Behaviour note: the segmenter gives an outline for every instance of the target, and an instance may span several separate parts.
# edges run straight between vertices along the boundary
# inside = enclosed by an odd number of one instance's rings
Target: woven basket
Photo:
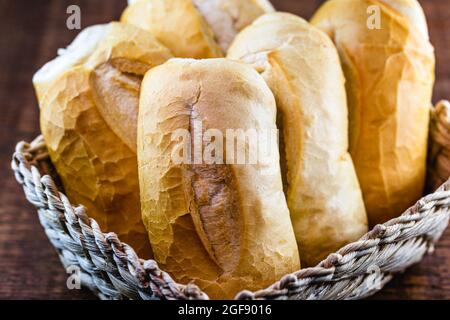
[[[450,212],[450,169],[450,103],[442,101],[432,111],[427,189],[432,190],[442,184],[438,190],[424,197],[401,216],[375,228],[358,241],[350,244],[330,256],[316,267],[301,270],[286,276],[268,288],[257,292],[242,291],[235,298],[240,300],[261,299],[361,299],[376,293],[397,273],[420,261],[425,253],[432,251],[434,245],[448,225]],[[26,197],[37,209],[40,221],[49,239],[58,252],[61,262],[65,267],[76,266],[81,270],[81,284],[90,289],[101,299],[152,299],[203,300],[209,297],[196,286],[178,284],[152,260],[145,261],[139,258],[131,247],[121,242],[114,233],[103,233],[95,220],[89,218],[85,208],[73,205],[61,191],[62,187],[48,156],[43,138],[39,137],[31,143],[20,142],[17,146],[12,163],[16,179],[23,187]]]

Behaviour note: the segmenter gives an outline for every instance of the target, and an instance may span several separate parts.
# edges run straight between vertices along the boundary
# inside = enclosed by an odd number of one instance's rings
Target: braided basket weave
[[[316,267],[301,270],[285,277],[268,288],[257,292],[242,291],[236,298],[240,300],[261,299],[361,299],[376,293],[397,273],[420,261],[425,253],[432,251],[434,245],[448,225],[450,212],[450,175],[450,103],[442,101],[432,111],[427,189],[435,190],[437,186],[442,185],[438,190],[424,197],[401,216],[375,228],[358,241],[350,244],[330,256]],[[152,260],[145,261],[139,258],[131,247],[121,242],[114,233],[103,233],[95,220],[89,218],[85,208],[73,205],[61,191],[61,185],[49,159],[43,138],[39,137],[31,143],[20,142],[17,146],[12,163],[16,179],[23,187],[26,197],[37,209],[40,221],[49,239],[57,251],[64,267],[75,266],[80,268],[82,285],[92,290],[101,299],[187,299],[196,300],[209,298],[196,285],[179,285]]]

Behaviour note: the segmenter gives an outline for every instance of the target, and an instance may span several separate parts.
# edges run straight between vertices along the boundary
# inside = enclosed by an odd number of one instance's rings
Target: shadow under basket
[[[448,224],[450,213],[450,157],[450,103],[442,101],[432,110],[428,167],[427,190],[437,190],[423,198],[399,217],[376,227],[358,241],[347,245],[313,268],[304,269],[286,276],[268,288],[256,292],[244,291],[235,296],[239,300],[262,299],[362,299],[377,292],[397,273],[420,261],[426,253],[430,253]],[[196,300],[209,298],[196,286],[178,284],[152,260],[141,260],[132,248],[119,240],[115,233],[102,233],[97,222],[89,217],[84,207],[73,205],[61,191],[59,180],[48,156],[43,138],[39,137],[31,143],[22,142],[17,145],[12,164],[16,179],[23,187],[26,198],[37,208],[40,221],[50,241],[57,251],[64,267],[75,266],[81,270],[81,283],[102,299],[157,299]]]

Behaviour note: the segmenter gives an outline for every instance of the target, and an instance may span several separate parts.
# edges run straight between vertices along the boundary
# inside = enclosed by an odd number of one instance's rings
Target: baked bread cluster
[[[88,27],[65,49],[35,74],[33,81],[39,103],[41,128],[50,156],[71,202],[85,206],[104,231],[116,233],[144,258],[153,258],[178,282],[196,284],[214,299],[232,298],[240,291],[261,289],[302,267],[313,266],[344,245],[360,238],[373,225],[397,216],[420,198],[424,186],[429,117],[434,79],[434,52],[429,40],[425,15],[416,0],[328,0],[316,13],[310,23],[295,15],[276,12],[268,0],[130,0],[119,22]],[[376,7],[379,28],[368,27],[368,9]]]

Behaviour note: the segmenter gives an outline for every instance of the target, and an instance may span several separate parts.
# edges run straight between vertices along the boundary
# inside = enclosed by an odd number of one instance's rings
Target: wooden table
[[[125,0],[0,0],[0,144],[0,299],[94,299],[88,291],[70,291],[65,287],[66,276],[53,249],[47,240],[34,209],[25,199],[21,190],[17,185],[10,170],[10,159],[16,143],[21,140],[30,141],[39,134],[38,112],[31,82],[32,74],[48,60],[54,57],[57,48],[65,46],[78,32],[66,29],[67,7],[72,4],[78,4],[82,11],[82,26],[106,22],[118,18],[125,5]],[[374,298],[398,299],[450,299],[450,230],[447,230],[433,255],[426,257],[422,262],[394,280],[388,287]],[[450,13],[449,0],[421,1],[428,16],[432,41],[436,48],[438,58],[437,71],[437,81],[434,100],[450,98]],[[318,0],[273,0],[279,10],[296,13],[305,18],[309,18],[322,1]]]

